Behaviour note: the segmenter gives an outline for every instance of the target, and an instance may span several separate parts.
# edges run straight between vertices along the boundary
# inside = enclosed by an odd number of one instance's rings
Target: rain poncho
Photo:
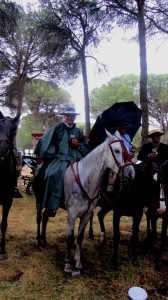
[[[70,128],[63,123],[54,126],[40,139],[38,143],[34,152],[36,156],[44,159],[44,162],[48,161],[49,163],[47,167],[45,172],[44,183],[44,197],[42,201],[42,207],[54,210],[58,209],[60,205],[60,202],[63,196],[63,190],[64,176],[67,166],[71,163],[73,163],[81,159],[89,153],[89,147],[82,130],[78,128],[76,128],[75,124]],[[70,143],[72,135],[78,140],[80,144],[79,148],[72,147]],[[37,170],[37,176],[39,170]]]

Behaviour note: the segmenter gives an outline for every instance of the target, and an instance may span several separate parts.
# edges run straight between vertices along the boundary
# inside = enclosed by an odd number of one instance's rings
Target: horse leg
[[[86,226],[89,220],[93,213],[93,212],[90,206],[90,211],[88,211],[82,218],[81,216],[79,226],[77,240],[76,244],[76,248],[74,258],[76,263],[75,266],[76,268],[81,270],[83,267],[81,261],[81,248],[84,236]]]
[[[156,241],[157,237],[157,225],[158,215],[153,213],[151,216],[151,220],[152,234],[152,243],[154,243]]]
[[[166,208],[166,212],[164,214],[162,224],[161,239],[161,250],[164,250],[166,246],[167,235],[168,221],[168,208]]]
[[[121,215],[118,210],[114,210],[113,213],[113,246],[114,246],[112,258],[112,266],[116,269],[118,269],[118,251],[120,236],[120,229],[119,227]]]
[[[73,271],[71,265],[72,267],[72,262],[74,246],[74,229],[76,217],[72,212],[72,216],[69,211],[68,213],[68,217],[67,219],[68,229],[67,246],[67,253],[65,259],[64,273],[67,274],[72,274]]]
[[[134,261],[138,260],[137,259],[137,253],[139,237],[139,227],[143,214],[143,209],[139,209],[141,210],[135,212],[133,216],[133,230],[131,240],[131,246],[132,248]]]
[[[93,212],[90,218],[89,223],[89,239],[93,240],[94,238],[93,226],[93,222],[94,212]]]
[[[42,214],[42,226],[40,238],[42,245],[43,246],[47,245],[46,240],[46,231],[49,217],[49,213],[50,213],[48,209],[45,209],[43,213]]]
[[[100,243],[103,244],[105,243],[106,236],[106,232],[104,222],[104,218],[107,213],[112,209],[110,208],[106,208],[102,207],[97,214],[99,222],[101,232]]]
[[[0,255],[0,259],[2,259],[6,258],[7,255],[5,246],[6,238],[7,222],[9,212],[12,205],[12,199],[9,201],[7,201],[8,205],[3,205],[2,208],[2,214],[1,231],[2,236],[1,238],[1,242],[0,247],[1,245]]]
[[[41,241],[41,228],[42,214],[42,210],[41,206],[37,205],[36,208],[37,216],[36,214],[37,228],[37,237],[36,235],[37,244],[39,247],[42,246]]]
[[[149,240],[151,233],[151,214],[149,210],[149,208],[146,213],[147,227],[147,237]]]

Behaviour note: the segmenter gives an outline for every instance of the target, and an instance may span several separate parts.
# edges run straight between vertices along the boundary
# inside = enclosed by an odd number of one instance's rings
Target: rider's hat
[[[147,136],[149,138],[151,138],[155,136],[161,136],[165,134],[164,132],[159,129],[154,129],[150,131],[149,132]]]
[[[66,114],[74,115],[75,116],[80,114],[75,111],[75,108],[71,107],[68,107],[64,110],[65,111],[59,114],[62,115],[68,115]]]

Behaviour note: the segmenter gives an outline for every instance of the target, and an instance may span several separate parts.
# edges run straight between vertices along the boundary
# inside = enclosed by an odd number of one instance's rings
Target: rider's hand
[[[129,152],[129,155],[130,159],[134,158],[135,156],[135,152]]]
[[[72,147],[79,148],[80,146],[80,144],[76,138],[72,139],[71,138],[71,143]]]
[[[153,152],[149,154],[149,157],[152,158],[157,158],[155,157],[159,154],[157,152]]]

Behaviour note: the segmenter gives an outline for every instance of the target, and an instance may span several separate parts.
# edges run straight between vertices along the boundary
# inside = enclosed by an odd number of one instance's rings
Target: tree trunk
[[[148,130],[149,121],[148,112],[147,88],[147,65],[146,44],[146,33],[144,15],[144,8],[145,0],[135,0],[137,1],[138,11],[138,25],[139,41],[139,45],[140,65],[140,104],[142,111],[142,127],[141,140],[141,144],[142,144],[146,141],[146,137]]]
[[[87,72],[86,65],[86,58],[84,52],[81,57],[82,74],[84,90],[84,94],[85,108],[85,134],[89,134],[90,132],[90,102],[88,88]],[[80,102],[80,99],[79,100]]]

